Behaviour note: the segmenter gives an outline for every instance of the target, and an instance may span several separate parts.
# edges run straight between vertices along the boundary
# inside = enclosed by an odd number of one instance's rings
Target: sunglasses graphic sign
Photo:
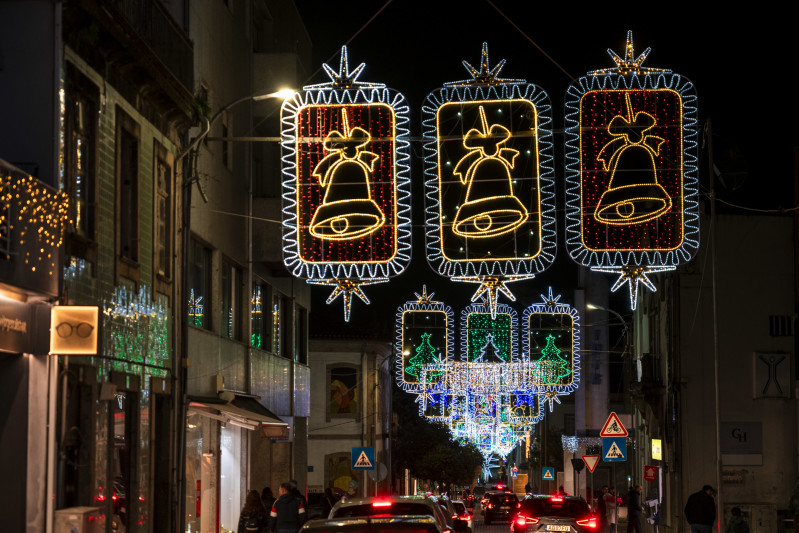
[[[98,342],[98,328],[99,308],[95,306],[52,306],[51,314],[50,353],[54,355],[96,355]]]

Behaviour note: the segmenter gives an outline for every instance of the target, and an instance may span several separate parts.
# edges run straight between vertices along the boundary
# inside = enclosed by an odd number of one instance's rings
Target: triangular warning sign
[[[544,471],[543,478],[545,480],[553,480],[553,471],[549,469],[547,469]]]
[[[593,473],[599,461],[600,457],[599,455],[583,455],[582,458],[585,464],[589,471],[589,472]]]
[[[621,449],[617,446],[616,442],[612,442],[612,443],[605,455],[605,460],[612,459],[624,459],[624,453],[622,453]]]
[[[628,432],[615,412],[611,412],[605,424],[600,432],[600,437],[624,437],[628,436]]]
[[[373,468],[373,464],[369,459],[365,451],[361,451],[361,453],[355,463],[353,467],[360,468]]]

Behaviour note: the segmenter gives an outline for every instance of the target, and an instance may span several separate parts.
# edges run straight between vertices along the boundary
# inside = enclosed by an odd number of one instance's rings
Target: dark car
[[[453,531],[452,519],[447,517],[443,510],[435,500],[426,496],[410,495],[412,496],[393,496],[362,498],[353,498],[346,501],[341,500],[334,505],[328,519],[341,518],[379,516],[426,515],[434,517],[443,530]]]
[[[430,494],[427,496],[436,501],[442,509],[444,513],[448,518],[448,524],[456,531],[470,533],[471,531],[468,521],[461,518],[451,500],[447,496],[439,494]]]
[[[550,495],[533,495],[528,497],[522,502],[518,513],[512,523],[510,533],[530,533],[558,531],[572,533],[598,533],[600,526],[599,516],[593,513],[583,498],[571,496]]]
[[[320,533],[337,532],[346,533],[350,532],[355,533],[365,532],[370,533],[381,533],[389,531],[401,533],[442,533],[441,527],[436,519],[428,515],[410,515],[406,516],[351,517],[347,518],[309,520],[301,529],[301,533]]]
[[[457,514],[459,519],[465,521],[470,531],[473,527],[473,515],[464,501],[460,500],[452,500],[452,504]]]
[[[506,493],[489,493],[484,512],[484,522],[487,526],[496,521],[512,521],[519,509],[519,502],[517,496],[513,493]]]

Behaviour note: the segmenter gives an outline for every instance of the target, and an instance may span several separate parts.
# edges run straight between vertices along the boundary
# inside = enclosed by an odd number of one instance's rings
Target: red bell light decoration
[[[566,100],[566,215],[567,249],[575,261],[598,272],[614,273],[619,276],[611,290],[628,285],[632,309],[636,307],[639,284],[656,289],[648,274],[672,270],[691,259],[699,246],[697,161],[696,96],[691,81],[666,69],[643,68],[642,64],[651,49],[636,57],[633,50],[632,33],[628,32],[624,58],[608,50],[616,65],[612,68],[594,71],[576,80],[568,89]]]
[[[326,64],[323,68],[332,80],[328,83],[308,86],[284,102],[281,115],[283,136],[283,237],[284,263],[294,276],[307,279],[309,283],[334,287],[327,303],[343,296],[345,319],[349,320],[353,294],[370,303],[360,287],[386,281],[404,270],[410,260],[410,224],[409,129],[408,106],[403,95],[380,84],[358,82],[364,63],[349,71],[347,50],[344,46],[338,73]]]

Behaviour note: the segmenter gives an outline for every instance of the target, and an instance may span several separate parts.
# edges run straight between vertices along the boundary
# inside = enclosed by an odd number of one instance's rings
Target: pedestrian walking
[[[750,530],[748,524],[744,520],[740,508],[734,506],[731,511],[731,517],[728,523],[726,524],[725,533],[749,533]]]
[[[607,493],[602,495],[605,502],[606,510],[606,519],[608,526],[608,533],[616,533],[616,523],[617,499],[613,489],[609,489]]]
[[[716,508],[715,501],[713,497],[715,491],[711,485],[704,485],[701,490],[690,495],[685,506],[684,512],[686,519],[691,527],[691,533],[711,533],[716,517]]]
[[[607,511],[605,497],[609,490],[609,487],[606,485],[602,487],[601,492],[598,496],[596,506],[596,512],[599,518],[600,528],[600,532],[605,532],[607,524]]]
[[[628,500],[627,504],[628,508],[627,519],[627,532],[630,533],[634,531],[637,533],[642,533],[641,518],[643,509],[641,499],[642,488],[639,484],[634,487],[631,487],[628,493]]]
[[[304,507],[307,507],[307,501],[303,493],[298,490],[298,482],[292,479],[289,482],[291,489],[292,494],[302,502]]]
[[[268,523],[266,509],[263,504],[261,498],[256,490],[250,490],[247,494],[244,506],[241,511],[237,531],[240,533],[266,533]]]
[[[263,488],[261,495],[261,499],[266,510],[271,510],[273,504],[275,500],[271,487],[268,486]]]
[[[280,484],[279,491],[279,496],[273,504],[270,515],[269,531],[280,533],[296,533],[307,520],[304,506],[301,500],[293,495],[290,483],[286,482]]]

